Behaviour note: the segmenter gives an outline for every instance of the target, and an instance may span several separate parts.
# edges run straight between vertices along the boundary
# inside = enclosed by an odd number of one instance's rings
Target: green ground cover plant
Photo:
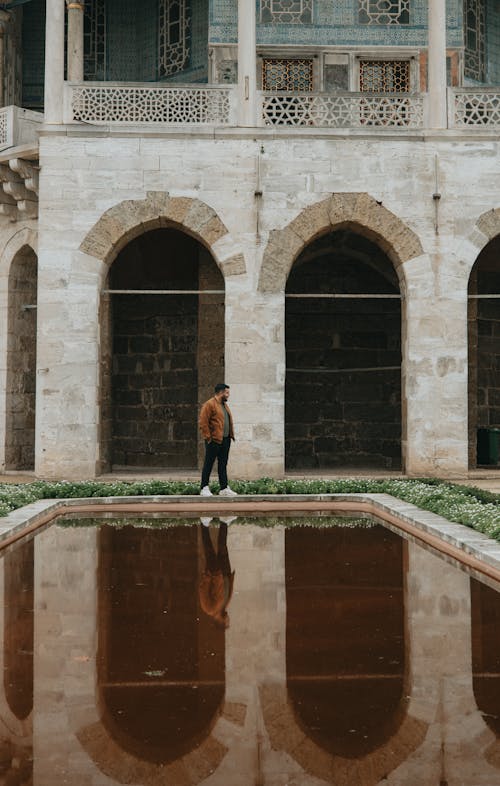
[[[324,480],[290,479],[278,480],[265,477],[254,481],[234,481],[231,486],[240,494],[246,495],[265,494],[281,495],[298,494],[386,493],[415,505],[424,510],[433,512],[451,521],[468,526],[500,541],[500,495],[470,486],[464,486],[431,478],[415,479],[340,479]],[[146,480],[142,481],[83,481],[79,482],[57,481],[36,481],[24,484],[0,484],[0,517],[14,510],[41,499],[84,498],[95,497],[199,495],[199,484],[195,482]],[[217,484],[212,484],[213,492],[218,489]]]

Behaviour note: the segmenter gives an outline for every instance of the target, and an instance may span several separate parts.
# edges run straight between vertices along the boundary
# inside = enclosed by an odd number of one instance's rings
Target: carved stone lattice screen
[[[360,70],[360,91],[372,93],[405,93],[410,91],[410,62],[403,60],[399,61],[395,60],[368,60],[360,62],[359,66]]]
[[[94,122],[153,123],[226,124],[230,123],[230,97],[232,88],[196,87],[166,87],[88,86],[72,87],[72,117],[73,121]]]
[[[260,7],[260,22],[264,23],[289,24],[310,24],[312,21],[312,10],[313,0],[261,0]]]
[[[341,128],[366,127],[423,128],[423,99],[419,96],[396,96],[392,95],[380,96],[371,96],[349,93],[341,95],[324,94],[302,95],[294,95],[264,94],[262,98],[262,117],[265,125],[325,127]]]
[[[262,64],[262,73],[263,91],[310,92],[313,88],[313,63],[312,59],[272,59],[264,58]]]
[[[496,90],[486,91],[478,91],[456,90],[454,94],[453,117],[453,123],[455,127],[476,126],[481,126],[500,127],[500,91]]]
[[[0,109],[0,148],[8,145],[9,141],[9,109]]]
[[[485,73],[485,42],[486,4],[485,0],[464,0],[464,68],[465,77],[479,82],[484,81]]]
[[[378,25],[407,25],[410,21],[410,0],[359,0],[359,11],[358,15],[359,23],[363,24]]]
[[[191,18],[189,0],[159,0],[159,47],[158,51],[159,65],[159,74],[160,78],[175,74],[183,70],[187,63],[190,55],[189,39]]]

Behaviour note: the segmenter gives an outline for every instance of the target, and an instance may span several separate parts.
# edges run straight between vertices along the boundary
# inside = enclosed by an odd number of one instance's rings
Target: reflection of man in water
[[[217,553],[215,550],[211,538],[209,526],[211,519],[201,519],[201,531],[205,560],[205,569],[200,580],[199,591],[200,606],[205,613],[213,618],[216,623],[226,629],[229,625],[229,618],[227,610],[232,594],[235,574],[231,569],[227,546],[227,527],[236,517],[220,518],[217,542]]]

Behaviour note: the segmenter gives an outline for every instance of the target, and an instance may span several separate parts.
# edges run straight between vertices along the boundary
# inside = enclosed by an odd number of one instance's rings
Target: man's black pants
[[[201,488],[208,486],[211,472],[216,458],[218,465],[218,477],[221,490],[227,487],[228,483],[227,474],[227,465],[231,439],[230,437],[224,437],[221,444],[213,442],[205,443],[205,456],[201,479]]]

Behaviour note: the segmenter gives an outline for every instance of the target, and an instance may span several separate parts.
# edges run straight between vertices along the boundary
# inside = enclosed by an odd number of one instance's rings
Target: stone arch
[[[129,242],[143,233],[152,229],[166,227],[174,227],[191,235],[209,250],[224,276],[240,275],[246,273],[244,256],[231,238],[228,230],[215,211],[205,203],[195,198],[185,197],[172,197],[166,192],[147,192],[146,198],[138,200],[125,200],[106,211],[87,234],[80,246],[80,251],[96,258],[109,265],[117,255]]]
[[[93,257],[101,262],[100,278],[103,286],[114,262],[127,247],[149,234],[175,232],[195,241],[210,258],[217,273],[225,278],[246,273],[244,256],[215,210],[200,200],[189,197],[172,197],[166,192],[149,191],[144,199],[125,200],[107,210],[85,236],[79,248],[80,252]],[[100,411],[99,435],[100,453],[98,463],[99,471],[107,471],[112,463],[112,435],[109,370],[112,359],[109,351],[112,326],[110,319],[110,299],[106,295],[101,299],[99,320],[101,332]],[[205,395],[206,388],[202,381],[197,387],[199,399]],[[192,444],[196,448],[196,438]]]
[[[498,250],[500,246],[500,208],[494,208],[480,215],[473,230],[465,240],[461,250],[462,270],[465,275],[464,286],[467,297],[468,396],[468,450],[469,468],[473,469],[484,464],[495,466],[494,438],[490,429],[497,429],[499,425],[496,402],[500,388],[500,374],[497,369],[500,346],[497,336],[497,326],[500,316],[498,301],[488,299],[487,294],[498,294],[500,270],[498,266]]]
[[[36,308],[37,286],[37,260],[38,236],[35,230],[24,227],[15,232],[7,241],[0,253],[0,280],[4,281],[3,291],[4,305],[0,333],[3,337],[0,347],[4,359],[2,378],[3,400],[0,405],[3,414],[4,428],[2,443],[3,458],[2,462],[7,469],[32,470],[34,466],[34,432],[36,369]]]
[[[29,247],[36,255],[38,252],[38,233],[32,229],[25,227],[15,232],[6,242],[0,254],[0,277],[8,276],[11,263],[19,251],[24,247]]]
[[[264,254],[259,282],[259,292],[276,293],[284,290],[288,274],[295,259],[306,246],[319,236],[329,231],[346,227],[361,228],[365,236],[374,241],[388,255],[401,279],[401,266],[408,260],[423,254],[422,246],[418,237],[405,223],[367,193],[335,193],[325,199],[306,208],[283,229],[271,231]]]
[[[479,245],[480,238],[475,231],[471,237],[472,242],[477,245],[479,252],[491,240],[495,237],[500,234],[500,207],[484,212],[479,218],[476,224],[477,230],[484,236],[485,240]]]

